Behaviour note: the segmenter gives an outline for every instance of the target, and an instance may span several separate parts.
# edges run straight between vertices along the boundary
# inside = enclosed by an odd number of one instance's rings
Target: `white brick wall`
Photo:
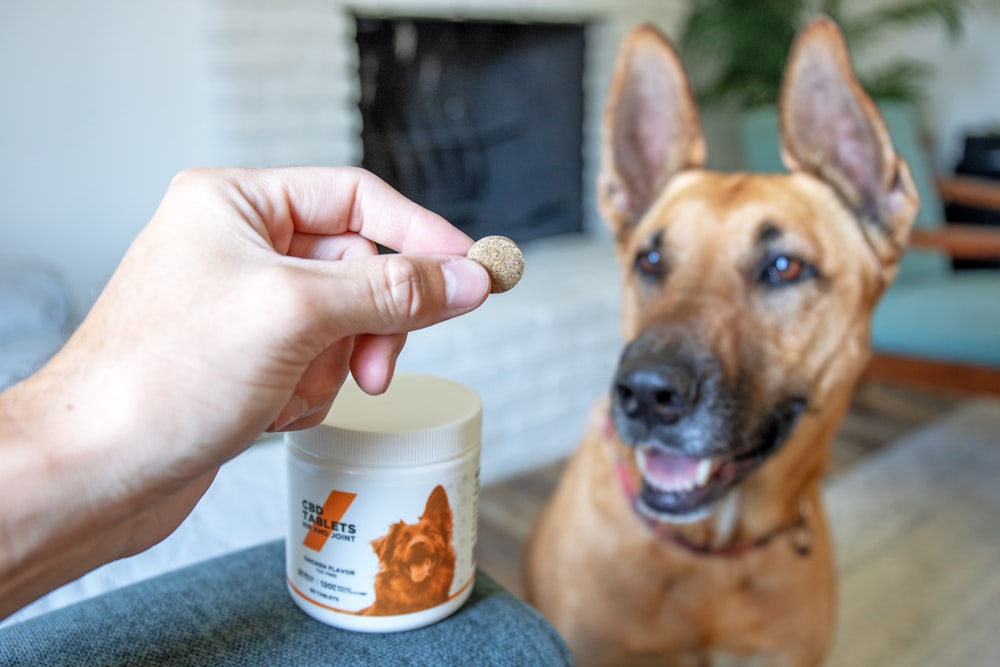
[[[333,0],[213,0],[214,16],[209,36],[213,51],[218,131],[226,140],[230,163],[251,166],[268,166],[298,164],[357,164],[360,160],[360,115],[357,109],[357,60],[352,16]]]

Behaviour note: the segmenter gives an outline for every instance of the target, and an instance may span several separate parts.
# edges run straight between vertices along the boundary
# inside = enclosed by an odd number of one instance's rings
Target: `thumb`
[[[325,265],[336,286],[332,291],[327,283],[329,326],[340,336],[359,334],[397,334],[419,329],[473,310],[484,302],[490,290],[489,275],[479,263],[461,256],[430,256],[391,254],[329,263]]]

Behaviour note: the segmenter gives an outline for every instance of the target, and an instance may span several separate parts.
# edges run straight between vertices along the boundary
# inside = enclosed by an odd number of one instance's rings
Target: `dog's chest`
[[[801,556],[784,540],[778,540],[755,551],[735,557],[693,554],[682,547],[658,539],[622,504],[610,513],[608,503],[591,515],[590,534],[593,544],[576,544],[577,553],[588,553],[587,578],[574,584],[589,589],[583,597],[590,601],[605,600],[607,609],[613,612],[590,617],[595,624],[582,633],[600,636],[629,656],[626,663],[641,664],[641,656],[677,654],[677,664],[716,664],[712,661],[689,663],[680,656],[741,655],[771,655],[789,645],[789,635],[802,640],[817,633],[826,634],[826,624],[814,620],[832,616],[832,592],[815,584],[828,579],[820,573],[830,565],[822,547],[809,556]],[[807,645],[823,644],[820,636]]]
[[[826,616],[818,598],[796,596],[800,606],[788,607],[789,591],[778,581],[753,576],[749,562],[745,567],[731,562],[702,563],[669,556],[652,557],[658,549],[651,547],[649,557],[630,559],[624,556],[613,568],[614,575],[601,578],[600,591],[593,591],[592,599],[608,599],[613,613],[593,620],[601,621],[585,632],[604,636],[604,646],[618,653],[618,657],[608,660],[610,664],[644,664],[643,659],[659,656],[650,664],[706,665],[779,664],[773,660],[745,663],[735,657],[774,656],[788,646],[788,629],[801,625],[796,619]],[[816,628],[798,627],[803,636],[814,633]],[[663,656],[674,656],[665,662]]]
[[[654,542],[650,539],[645,557],[629,559],[625,556],[614,569],[616,581],[604,583],[607,594],[614,595],[616,590],[626,599],[624,603],[630,610],[628,617],[638,622],[629,623],[635,631],[645,634],[644,628],[657,628],[656,634],[668,645],[675,646],[679,643],[714,644],[719,637],[738,636],[765,623],[769,605],[768,601],[777,591],[760,588],[748,562],[754,558],[724,559],[677,554],[675,547]]]

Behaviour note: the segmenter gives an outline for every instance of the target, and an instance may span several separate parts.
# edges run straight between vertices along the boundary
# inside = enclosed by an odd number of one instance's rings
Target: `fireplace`
[[[474,238],[490,234],[504,234],[521,243],[543,237],[583,231],[584,23],[554,23],[356,16],[356,39],[359,57],[362,164],[413,200],[440,214]]]

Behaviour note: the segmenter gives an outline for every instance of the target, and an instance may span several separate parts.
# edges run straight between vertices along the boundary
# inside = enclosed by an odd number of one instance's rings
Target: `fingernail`
[[[481,265],[474,261],[463,257],[451,260],[442,265],[442,270],[445,281],[447,305],[452,308],[466,308],[477,305],[482,301],[489,289],[489,276]]]

